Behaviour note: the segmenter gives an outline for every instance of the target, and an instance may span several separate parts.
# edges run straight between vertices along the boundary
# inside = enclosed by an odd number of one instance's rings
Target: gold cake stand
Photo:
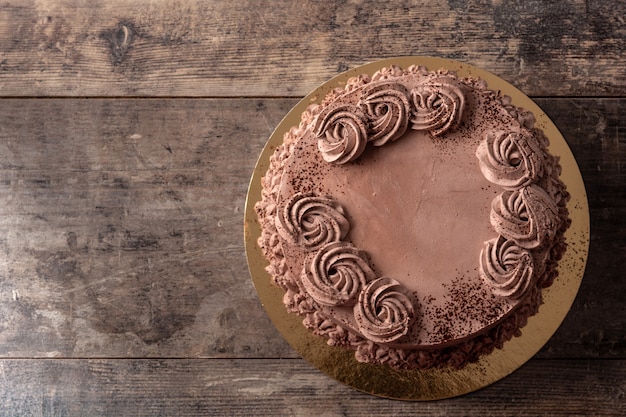
[[[358,390],[382,397],[405,400],[434,400],[462,395],[489,385],[513,372],[537,353],[557,330],[570,308],[578,291],[587,261],[589,241],[589,211],[583,180],[576,162],[566,142],[556,127],[542,110],[522,92],[502,79],[486,71],[464,63],[440,58],[411,56],[381,60],[352,69],[333,78],[302,99],[283,119],[269,139],[259,158],[250,182],[245,209],[244,234],[249,270],[261,302],[274,325],[294,349],[305,359],[327,375]],[[270,156],[281,143],[285,132],[300,122],[300,115],[310,104],[319,102],[334,88],[344,85],[348,78],[363,74],[372,75],[375,71],[392,65],[406,68],[412,65],[421,65],[433,70],[444,68],[455,70],[459,77],[479,77],[486,81],[490,90],[501,91],[512,98],[513,103],[532,112],[536,118],[536,126],[542,129],[550,140],[550,152],[560,157],[562,172],[561,178],[572,195],[568,207],[572,223],[566,234],[568,248],[558,267],[559,275],[552,286],[543,290],[544,303],[537,314],[529,319],[520,336],[505,343],[504,347],[459,370],[449,368],[429,370],[397,371],[386,366],[357,363],[353,351],[327,345],[325,339],[311,334],[302,324],[302,317],[287,312],[282,302],[283,291],[272,284],[270,276],[264,269],[268,264],[256,243],[260,233],[260,226],[253,205],[261,199],[261,178],[268,169]]]

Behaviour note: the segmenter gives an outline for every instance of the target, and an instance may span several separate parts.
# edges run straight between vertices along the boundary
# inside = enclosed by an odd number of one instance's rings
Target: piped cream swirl
[[[359,296],[358,302],[354,307],[354,314],[359,331],[368,339],[380,343],[386,343],[394,341],[407,334],[410,325],[415,316],[414,306],[406,293],[406,289],[397,281],[388,277],[380,277],[369,283],[362,291]]]
[[[496,197],[492,202],[490,217],[490,222],[498,234],[514,241],[521,247],[529,249],[535,248],[552,240],[558,228],[558,207],[552,198],[540,187],[535,184],[512,191],[505,191]]]
[[[331,163],[342,164],[352,161],[359,157],[364,150],[367,143],[367,130],[366,117],[358,107],[348,104],[334,104],[327,107],[320,113],[314,128],[314,132],[318,138],[318,148],[321,153],[324,160]]]
[[[371,84],[365,87],[362,92],[362,97],[359,103],[369,121],[369,134],[368,141],[375,146],[379,146],[383,145],[389,141],[393,141],[401,137],[407,129],[410,115],[410,104],[408,92],[404,86],[400,84],[391,82],[380,82],[382,83]]]
[[[487,180],[506,189],[513,189],[529,185],[537,181],[544,173],[544,152],[541,146],[534,137],[515,132],[496,131],[487,133],[485,137],[476,150],[476,156],[482,173]]]
[[[428,130],[435,136],[439,136],[448,130],[457,126],[460,122],[465,104],[465,96],[460,85],[457,80],[451,77],[440,77],[423,84],[417,86],[411,90],[411,96],[414,107],[414,113],[411,119],[411,128],[415,130]]]
[[[480,255],[479,271],[482,278],[492,289],[495,295],[516,299],[520,299],[526,292],[533,281],[534,273],[534,262],[531,254],[528,249],[522,248],[513,241],[501,237],[486,241]]]
[[[359,294],[368,281],[374,279],[375,275],[365,258],[364,253],[347,242],[333,242],[322,247],[309,262],[305,264],[301,276],[301,282],[306,292],[318,303],[327,306],[353,305],[356,301]]]
[[[345,216],[343,208],[338,203],[331,199],[303,193],[296,193],[278,206],[275,223],[277,231],[282,238],[293,245],[297,245],[308,251],[314,251],[328,243],[338,241],[344,238],[349,230],[349,223]]]

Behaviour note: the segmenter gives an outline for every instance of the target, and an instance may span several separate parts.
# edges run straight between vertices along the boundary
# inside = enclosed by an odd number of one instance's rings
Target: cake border
[[[533,356],[550,338],[560,325],[572,304],[582,280],[588,254],[589,238],[589,212],[584,183],[576,162],[566,142],[556,127],[539,107],[517,88],[493,74],[469,64],[442,58],[409,56],[380,60],[351,69],[327,81],[296,104],[278,125],[266,144],[258,160],[250,182],[247,196],[244,223],[244,238],[249,270],[260,300],[274,325],[288,342],[301,356],[328,376],[356,389],[382,397],[407,400],[431,400],[458,396],[489,385],[511,373]],[[559,275],[551,287],[543,289],[544,304],[522,329],[522,335],[505,343],[503,349],[498,349],[461,369],[446,368],[422,370],[395,370],[386,366],[359,363],[354,357],[353,351],[327,345],[325,339],[312,334],[304,327],[300,316],[288,313],[282,302],[283,290],[273,285],[270,276],[264,269],[267,263],[256,242],[260,232],[260,226],[253,205],[262,198],[260,180],[267,170],[270,157],[282,142],[284,133],[299,123],[301,114],[311,104],[320,102],[332,90],[343,85],[349,78],[362,74],[369,74],[392,65],[406,68],[412,65],[422,65],[432,71],[444,68],[455,71],[459,77],[478,77],[486,81],[490,90],[500,91],[510,97],[513,104],[532,112],[536,119],[535,126],[543,130],[550,141],[549,151],[559,157],[562,170],[561,179],[566,185],[571,198],[567,205],[572,223],[565,235],[569,246],[558,265]]]

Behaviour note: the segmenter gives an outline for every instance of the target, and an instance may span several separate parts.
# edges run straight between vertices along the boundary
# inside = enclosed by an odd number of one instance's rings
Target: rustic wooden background
[[[386,1],[289,1],[111,0],[103,3],[80,0],[0,0],[0,415],[9,416],[397,415],[618,415],[626,411],[626,282],[623,278],[626,244],[626,4],[619,0],[514,1],[510,0]],[[467,62],[497,74],[533,97],[561,130],[578,161],[587,187],[592,227],[590,257],[580,293],[562,327],[537,356],[512,375],[480,391],[455,399],[423,403],[401,402],[371,397],[333,381],[298,357],[275,330],[260,305],[246,267],[242,229],[245,194],[256,159],[271,132],[297,100],[337,73],[373,60],[402,55],[434,55]]]

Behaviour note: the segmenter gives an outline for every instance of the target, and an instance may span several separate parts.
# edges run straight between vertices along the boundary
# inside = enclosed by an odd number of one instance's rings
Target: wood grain
[[[296,101],[289,99],[175,99],[120,100],[12,99],[0,108],[0,250],[2,259],[0,355],[6,357],[236,357],[253,358],[294,357],[294,353],[276,332],[260,306],[247,271],[242,236],[243,208],[248,182],[257,157],[274,127]],[[587,183],[592,219],[592,251],[580,294],[563,326],[540,354],[544,358],[600,357],[624,358],[626,318],[621,314],[626,285],[622,278],[622,258],[613,255],[625,252],[624,177],[619,161],[626,159],[621,111],[626,104],[625,99],[539,99],[539,103],[562,130],[572,149]]]
[[[566,139],[578,163],[585,183],[590,207],[591,229],[590,251],[585,275],[577,298],[565,322],[541,354],[556,354],[574,357],[585,357],[593,351],[592,357],[624,357],[626,350],[626,315],[618,310],[602,319],[606,324],[595,322],[594,315],[610,305],[619,306],[626,298],[626,286],[622,277],[623,265],[626,254],[626,173],[622,166],[622,161],[626,160],[626,123],[620,110],[626,103],[623,99],[536,99],[537,103],[555,123]]]
[[[486,388],[455,399],[432,402],[400,402],[371,396],[351,389],[327,377],[301,360],[181,360],[6,360],[2,361],[0,378],[8,383],[0,385],[0,401],[17,416],[63,416],[84,415],[92,417],[120,415],[121,410],[125,416],[244,416],[255,415],[288,416],[370,416],[381,415],[408,416],[420,415],[441,416],[457,415],[576,416],[616,416],[625,411],[623,399],[625,388],[626,361],[585,361],[533,360],[508,377]]]
[[[79,0],[44,0],[35,2],[17,1],[0,4],[0,96],[274,96],[303,96],[337,73],[373,60],[402,55],[432,55],[461,60],[493,72],[534,96],[617,96],[626,93],[626,28],[622,17],[626,14],[626,3],[606,0],[571,0],[555,2],[525,1],[397,1],[377,2],[325,0],[305,3],[286,0],[268,2],[240,1],[163,0],[148,2],[120,0],[87,4]]]
[[[254,100],[12,100],[0,109],[0,247],[3,267],[0,344],[0,355],[22,357],[45,356],[127,357],[156,356],[290,356],[291,351],[277,335],[260,306],[248,274],[243,247],[243,210],[249,178],[261,149],[272,130],[294,102],[287,100],[265,102]],[[241,125],[240,114],[247,115],[248,124]]]

